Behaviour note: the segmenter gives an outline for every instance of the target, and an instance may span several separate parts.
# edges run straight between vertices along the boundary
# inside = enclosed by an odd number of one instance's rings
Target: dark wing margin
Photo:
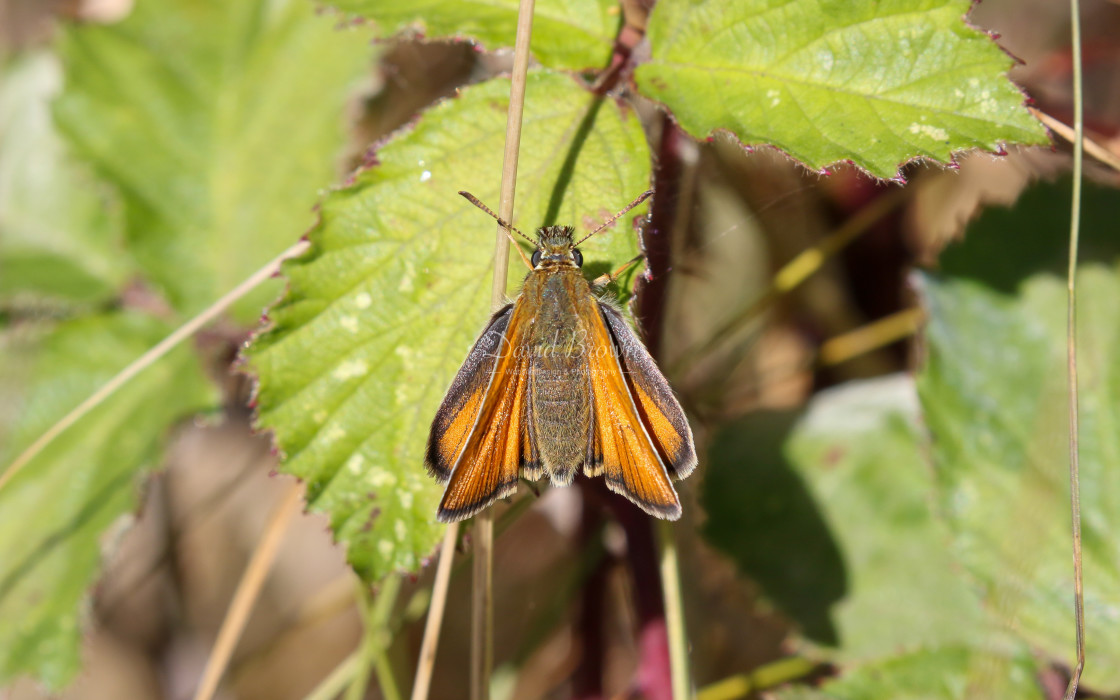
[[[424,464],[429,472],[442,485],[450,478],[453,465],[468,440],[484,401],[499,356],[508,349],[507,331],[514,304],[509,304],[495,313],[475,343],[451,384],[432,423]]]
[[[604,303],[598,304],[619,354],[619,360],[637,410],[663,461],[672,476],[677,479],[684,479],[695,469],[697,461],[692,432],[682,409],[667,381],[644,345],[626,323],[619,311]]]

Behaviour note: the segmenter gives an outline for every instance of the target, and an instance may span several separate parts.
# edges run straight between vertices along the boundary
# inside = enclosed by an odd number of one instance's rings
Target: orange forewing
[[[608,488],[627,497],[648,513],[672,520],[679,518],[681,511],[680,502],[660,453],[640,415],[622,368],[620,350],[624,350],[612,337],[605,314],[583,319],[588,331],[587,362],[593,397],[590,445],[585,471],[590,474],[603,474]]]
[[[425,462],[428,470],[440,483],[444,483],[450,478],[453,465],[474,428],[479,412],[487,393],[498,357],[507,347],[507,331],[514,307],[511,303],[494,314],[483,333],[478,338],[451,385],[434,419],[428,443]]]
[[[527,399],[526,392],[529,373],[529,355],[512,351],[519,346],[517,307],[509,316],[491,371],[485,373],[483,365],[476,368],[476,374],[482,374],[486,381],[473,377],[463,385],[473,391],[461,400],[464,410],[447,421],[447,430],[437,436],[435,430],[430,444],[436,446],[441,462],[451,464],[448,482],[436,516],[440,521],[451,522],[466,518],[491,504],[494,500],[510,495],[515,489],[522,466],[531,461],[535,452],[526,418]],[[443,452],[444,446],[455,452]],[[489,332],[498,325],[492,322]],[[479,405],[478,411],[469,409]],[[465,442],[459,438],[465,434]]]

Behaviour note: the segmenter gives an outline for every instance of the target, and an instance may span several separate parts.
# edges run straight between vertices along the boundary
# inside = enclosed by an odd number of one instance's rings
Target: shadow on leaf
[[[830,609],[848,593],[848,575],[838,544],[806,486],[784,456],[782,449],[800,413],[755,414],[726,426],[717,436],[709,449],[702,500],[709,517],[704,529],[707,540],[733,558],[741,570],[761,586],[768,597],[799,624],[804,635],[822,644],[835,645],[839,636]]]

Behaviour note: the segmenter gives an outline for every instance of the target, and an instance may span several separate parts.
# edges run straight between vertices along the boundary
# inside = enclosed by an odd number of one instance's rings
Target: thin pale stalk
[[[360,650],[356,650],[348,656],[317,686],[303,700],[334,700],[352,680],[360,665]]]
[[[471,659],[471,700],[488,700],[493,658],[493,520],[492,510],[488,509],[476,516],[473,525],[473,538],[474,558],[472,570],[472,636]]]
[[[830,366],[842,363],[910,336],[916,332],[924,317],[923,311],[917,307],[900,311],[866,325],[832,338],[822,344],[817,355],[817,363],[821,366]]]
[[[223,621],[194,700],[211,700],[247,622],[250,613],[282,543],[283,535],[290,521],[300,508],[302,488],[299,484],[292,484],[277,507],[273,510],[262,536],[238,585],[228,611]]]
[[[664,600],[664,607],[669,650],[673,700],[687,700],[692,697],[688,660],[688,641],[684,618],[678,559],[673,527],[669,522],[659,520],[656,525],[661,550],[660,571]]]
[[[493,664],[493,514],[489,509],[475,517],[472,540],[475,550],[475,561],[473,569],[472,596],[471,700],[488,700],[491,672]],[[499,217],[510,223],[513,219],[514,199],[528,66],[530,41],[535,0],[520,0],[516,35],[499,204]],[[496,235],[492,292],[492,309],[497,310],[504,303],[509,261],[509,242],[503,227],[499,224]]]
[[[682,376],[701,359],[716,349],[773,304],[778,298],[796,288],[823,267],[825,263],[903,202],[907,194],[903,188],[895,188],[861,209],[836,230],[816,245],[803,251],[780,269],[774,277],[768,290],[761,296],[744,305],[706,339],[700,343],[686,350],[671,368],[669,373],[674,376]]]
[[[437,651],[441,626],[445,609],[453,560],[460,525],[456,522],[448,525],[442,544],[430,603],[411,696],[411,700],[427,700]]]
[[[135,376],[161,358],[180,343],[225,311],[234,303],[277,272],[281,263],[306,251],[310,244],[305,241],[301,241],[275,258],[205,310],[184,324],[127,366],[100,388],[51,427],[16,458],[0,476],[0,490],[4,487],[18,472],[56,438],[75,423],[103,402]]]
[[[1102,163],[1120,173],[1120,157],[1104,146],[1090,138],[1086,138],[1082,133],[1081,140],[1084,151]],[[1052,131],[1073,144],[1077,139],[1076,130],[1057,119],[1035,108],[1030,108],[1031,113]]]
[[[1076,661],[1065,695],[1065,700],[1072,700],[1076,695],[1085,660],[1081,526],[1079,473],[1079,416],[1076,332],[1076,280],[1080,222],[1081,189],[1083,162],[1083,99],[1079,0],[1070,0],[1071,22],[1071,50],[1073,62],[1074,137],[1073,142],[1073,186],[1069,240],[1069,262],[1067,278],[1067,365],[1069,428],[1069,471],[1071,510],[1071,531],[1074,577],[1074,602],[1076,645]]]
[[[511,88],[506,130],[498,213],[501,219],[513,223],[515,193],[527,76],[530,55],[529,51],[535,0],[520,0],[515,43],[515,51],[511,82]],[[499,224],[496,231],[494,273],[492,284],[492,310],[496,310],[503,305],[505,298],[509,259],[509,241],[504,228]]]

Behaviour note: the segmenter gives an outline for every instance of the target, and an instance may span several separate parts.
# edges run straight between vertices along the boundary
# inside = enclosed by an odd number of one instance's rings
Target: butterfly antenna
[[[573,245],[579,245],[579,244],[595,235],[614,224],[620,218],[643,202],[655,193],[652,189],[644,192],[637,197],[624,208],[616,214],[611,217],[592,232],[582,238]]]
[[[466,191],[459,191],[459,194],[477,207],[485,212],[495,219],[501,227],[507,231],[507,236],[511,231],[516,233],[531,243],[536,248],[537,242],[523,233],[500,217],[473,195]],[[515,240],[510,236],[511,240]]]

